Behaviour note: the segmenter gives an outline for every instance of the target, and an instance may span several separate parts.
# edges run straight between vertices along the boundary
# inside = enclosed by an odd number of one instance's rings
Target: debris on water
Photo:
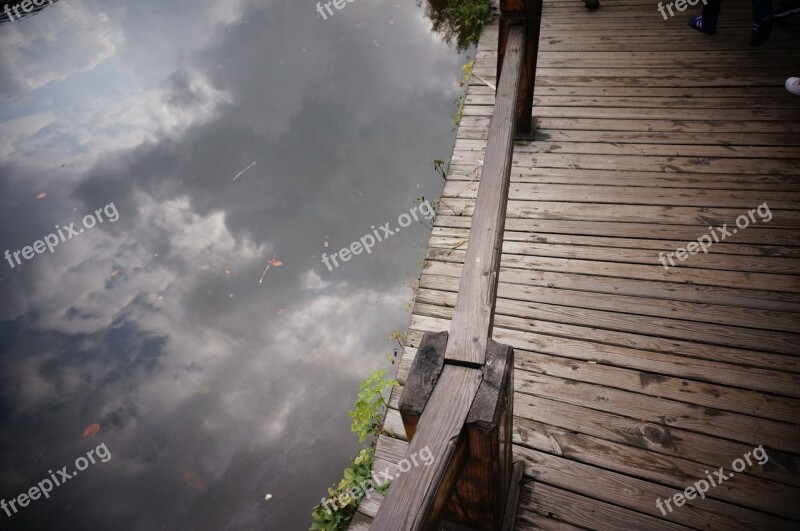
[[[86,427],[83,433],[83,437],[86,438],[90,437],[95,434],[100,430],[100,424],[98,423],[93,423]]]
[[[248,166],[237,174],[233,179],[233,181],[237,180],[239,177],[252,167],[256,165],[256,161],[254,161]]]
[[[263,283],[263,280],[266,274],[270,267],[279,267],[283,266],[283,262],[281,260],[277,260],[275,254],[272,259],[268,261],[267,266],[264,271],[259,282],[259,284]]]

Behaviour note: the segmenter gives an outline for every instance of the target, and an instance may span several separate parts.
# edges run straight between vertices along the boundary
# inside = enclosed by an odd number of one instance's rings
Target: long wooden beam
[[[505,61],[506,65],[498,86],[497,98],[489,130],[490,134],[471,232],[467,259],[446,351],[444,367],[416,427],[415,434],[407,450],[408,457],[428,447],[434,458],[432,465],[415,467],[394,480],[372,524],[372,529],[406,531],[436,529],[446,505],[466,461],[467,452],[466,421],[482,380],[487,345],[491,333],[496,293],[516,122],[515,116],[526,35],[524,27],[512,27],[510,31]]]
[[[497,79],[500,79],[508,40],[508,32],[511,27],[520,25],[525,27],[527,33],[526,48],[523,61],[516,114],[517,126],[517,136],[526,137],[532,135],[534,126],[532,113],[540,30],[542,10],[542,0],[500,0],[500,12],[498,46]]]
[[[498,86],[493,114],[490,122],[487,145],[470,232],[467,251],[445,357],[447,362],[477,367],[484,365],[487,343],[492,331],[500,260],[516,125],[516,113],[524,52],[526,44],[526,30],[524,26],[510,27],[503,71]]]

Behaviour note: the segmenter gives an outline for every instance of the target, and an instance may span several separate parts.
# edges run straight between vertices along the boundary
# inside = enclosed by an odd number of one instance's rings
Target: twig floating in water
[[[237,174],[233,179],[233,181],[237,180],[239,177],[252,167],[256,165],[256,161],[254,161],[248,166]]]

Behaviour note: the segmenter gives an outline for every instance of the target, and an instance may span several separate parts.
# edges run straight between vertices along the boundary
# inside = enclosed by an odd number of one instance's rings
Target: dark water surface
[[[323,21],[311,0],[139,0],[135,1],[62,0],[36,14],[0,25],[0,322],[0,492],[11,516],[0,508],[0,529],[139,530],[308,529],[311,510],[358,450],[347,413],[360,381],[375,369],[389,368],[387,335],[408,325],[406,276],[416,279],[429,232],[419,221],[330,272],[320,259],[324,251],[330,254],[410,210],[418,196],[436,197],[442,187],[430,161],[449,157],[454,137],[452,122],[462,64],[469,60],[435,36],[415,0],[357,0]],[[43,499],[40,491],[56,480],[64,481]],[[17,498],[38,485],[33,501]]]

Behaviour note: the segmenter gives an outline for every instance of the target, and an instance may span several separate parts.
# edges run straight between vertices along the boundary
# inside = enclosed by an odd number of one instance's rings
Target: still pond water
[[[365,235],[414,208],[418,197],[437,198],[442,183],[430,162],[450,157],[461,67],[469,58],[437,35],[416,0],[356,0],[323,20],[311,0],[61,0],[35,13],[0,24],[0,341],[0,497],[7,502],[45,481],[60,481],[47,496],[0,510],[0,529],[137,530],[308,529],[311,510],[359,449],[347,413],[361,380],[378,368],[390,369],[388,335],[408,325],[409,278],[416,280],[430,230],[417,220],[370,250],[330,269],[321,260]]]

